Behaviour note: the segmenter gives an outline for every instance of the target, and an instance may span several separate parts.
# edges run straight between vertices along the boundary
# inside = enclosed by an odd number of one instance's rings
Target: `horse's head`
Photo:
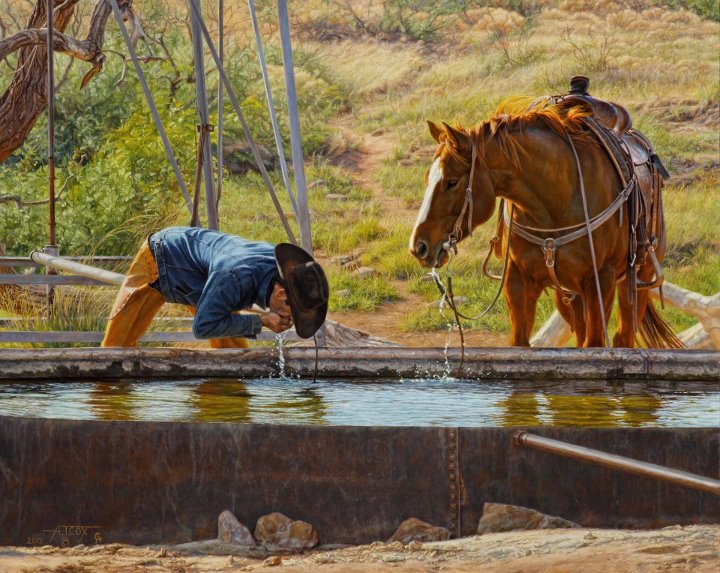
[[[456,240],[461,240],[469,235],[468,224],[468,210],[472,209],[471,221],[474,227],[488,219],[494,208],[494,197],[487,173],[482,173],[480,169],[475,169],[472,184],[470,181],[473,152],[473,139],[463,128],[454,128],[444,123],[440,126],[428,121],[430,133],[439,144],[434,156],[433,162],[425,177],[426,188],[424,198],[409,243],[410,251],[424,267],[440,267],[448,260],[448,251],[444,246],[457,223],[463,226]],[[471,187],[474,202],[466,205],[466,190]],[[464,220],[458,221],[462,213]]]

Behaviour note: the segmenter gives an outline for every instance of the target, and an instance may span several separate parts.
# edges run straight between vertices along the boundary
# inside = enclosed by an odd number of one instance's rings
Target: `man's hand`
[[[292,321],[291,317],[278,314],[274,312],[267,312],[260,315],[261,321],[263,326],[277,333],[287,330],[292,326]]]

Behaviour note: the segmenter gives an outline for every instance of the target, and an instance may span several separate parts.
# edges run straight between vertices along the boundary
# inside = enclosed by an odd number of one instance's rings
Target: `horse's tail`
[[[652,301],[648,301],[645,314],[639,325],[639,334],[648,348],[671,348],[678,349],[685,348],[685,346],[675,333],[670,325],[658,312],[653,305]]]

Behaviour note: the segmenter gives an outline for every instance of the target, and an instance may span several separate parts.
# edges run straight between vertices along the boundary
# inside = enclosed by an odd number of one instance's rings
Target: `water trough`
[[[355,543],[388,539],[400,522],[411,516],[449,528],[454,535],[474,534],[485,501],[523,505],[591,527],[658,527],[671,524],[710,523],[720,520],[720,496],[512,444],[518,427],[489,427],[482,418],[473,427],[448,421],[436,426],[327,425],[166,421],[130,421],[41,418],[38,407],[20,415],[0,415],[0,544],[90,544],[94,542],[168,543],[215,537],[217,514],[228,508],[252,529],[259,516],[275,511],[315,524],[324,543]],[[468,349],[462,375],[477,385],[496,383],[522,384],[529,379],[580,389],[641,384],[681,394],[701,387],[715,417],[720,393],[720,353],[689,351],[539,349]],[[41,384],[45,381],[92,384],[120,379],[259,378],[278,375],[278,352],[271,350],[96,349],[0,350],[0,384]],[[703,427],[654,427],[639,417],[628,427],[521,427],[539,436],[716,479],[720,465],[720,420]],[[325,383],[334,378],[368,380],[446,376],[457,369],[460,351],[436,349],[320,349],[317,368]],[[314,349],[285,349],[284,374],[294,379],[313,377]],[[395,408],[412,411],[415,403],[410,398]]]

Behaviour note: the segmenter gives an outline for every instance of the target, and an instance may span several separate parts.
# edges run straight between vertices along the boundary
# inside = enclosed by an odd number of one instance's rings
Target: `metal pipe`
[[[166,154],[174,172],[179,187],[183,195],[188,210],[192,215],[192,201],[190,197],[181,172],[165,130],[156,105],[139,62],[132,40],[131,40],[124,22],[123,15],[120,10],[116,0],[108,0],[114,14],[117,23],[126,44],[129,53],[152,115],[154,123],[162,141]]]
[[[44,248],[48,251],[57,254],[56,237],[56,214],[55,209],[56,205],[55,182],[55,100],[54,77],[54,0],[47,0],[46,4],[47,28],[47,95],[48,119],[48,182],[49,204],[49,244]],[[52,314],[54,299],[54,290],[51,284],[46,287],[46,300],[48,317]],[[49,269],[46,274],[56,274],[53,270]]]
[[[292,159],[299,215],[301,245],[303,249],[312,255],[313,251],[310,216],[305,175],[297,96],[287,4],[287,0],[278,0],[277,2],[282,54],[286,88],[290,130]],[[314,336],[315,345],[322,347],[327,347],[327,340],[324,326],[321,326]]]
[[[223,155],[223,134],[224,90],[222,80],[218,77],[217,94],[217,182],[215,204],[216,214],[219,210],[219,204],[222,195],[223,173],[223,164],[224,160]],[[220,61],[224,63],[224,9],[223,0],[218,0],[218,48]],[[219,226],[219,214],[218,216],[218,228]]]
[[[299,210],[289,177],[289,173],[284,151],[281,134],[276,111],[273,99],[262,41],[255,6],[254,0],[248,0],[249,9],[250,13],[258,51],[258,57],[263,78],[269,113],[273,128],[277,152],[283,179],[295,214],[299,217]]]
[[[652,478],[703,491],[720,496],[720,481],[695,474],[633,459],[559,441],[534,435],[519,429],[513,436],[513,445],[532,447],[539,450],[593,463],[614,469]]]
[[[54,51],[53,47],[54,33],[54,0],[47,0],[47,63],[48,69],[47,73],[48,125],[48,172],[49,194],[49,245],[52,246],[56,245],[55,194],[55,130],[54,126],[55,112],[54,67]]]
[[[304,166],[298,107],[289,24],[289,19],[286,0],[278,0],[277,4],[286,89],[291,141],[292,160],[299,213],[299,219],[301,234],[301,247],[312,255],[313,251],[309,211]]]
[[[197,0],[188,0],[194,15],[198,18],[199,25],[209,51],[214,60],[221,78],[233,107],[240,122],[246,138],[250,146],[252,153],[262,177],[270,194],[281,221],[291,243],[297,244],[295,237],[280,204],[269,176],[263,162],[256,144],[249,127],[242,112],[239,101],[225,71],[217,51],[199,11]]]
[[[50,255],[39,251],[32,251],[29,258],[34,262],[42,264],[53,269],[66,271],[81,276],[89,277],[105,283],[119,286],[123,283],[125,276],[122,274],[72,261],[59,257]]]
[[[205,78],[205,70],[202,35],[199,24],[199,13],[191,12],[191,30],[193,49],[197,108],[200,121],[199,139],[198,144],[203,146],[203,163],[202,167],[206,201],[207,223],[208,228],[218,230],[218,223],[214,187],[214,179],[210,135],[210,131],[203,131],[210,128],[207,92]],[[200,0],[195,0],[200,10]]]

